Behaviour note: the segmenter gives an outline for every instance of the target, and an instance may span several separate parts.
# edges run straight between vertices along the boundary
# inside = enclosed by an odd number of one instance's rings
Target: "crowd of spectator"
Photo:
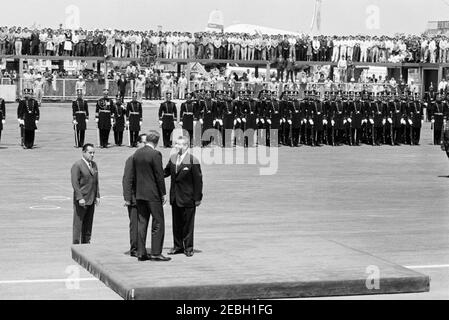
[[[251,60],[288,61],[322,61],[337,62],[341,60],[356,62],[389,62],[393,63],[406,62],[445,63],[449,62],[449,40],[445,35],[424,35],[370,36],[362,35],[344,36],[310,35],[306,34],[292,35],[277,35],[237,33],[196,32],[198,33],[182,32],[102,30],[82,30],[52,29],[48,28],[38,29],[15,27],[1,27],[0,32],[0,55],[82,56],[108,56],[122,58],[143,58],[151,56],[170,59],[214,59]]]

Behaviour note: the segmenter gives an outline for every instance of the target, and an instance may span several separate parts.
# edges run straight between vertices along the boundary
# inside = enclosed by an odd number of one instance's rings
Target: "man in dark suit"
[[[164,178],[164,172],[162,164],[162,156],[160,152],[155,149],[159,141],[160,135],[157,131],[152,130],[147,134],[146,141],[146,145],[136,151],[133,157],[133,178],[136,184],[136,197],[138,216],[138,230],[137,255],[139,261],[151,260],[156,261],[169,261],[170,259],[162,255],[165,227],[163,205],[166,201],[166,192]],[[152,218],[151,254],[149,256],[146,250],[146,240],[148,225],[151,214]]]
[[[74,206],[73,233],[73,244],[90,243],[95,205],[98,205],[100,196],[99,189],[98,169],[96,164],[93,160],[95,152],[93,144],[87,143],[82,147],[82,158],[74,163],[71,169],[71,181],[74,192],[73,196]]]
[[[194,222],[196,207],[201,204],[202,196],[202,189],[203,185],[201,168],[198,159],[188,152],[189,144],[189,138],[185,136],[177,138],[175,146],[178,152],[171,157],[164,171],[165,178],[171,176],[170,199],[172,210],[174,246],[169,252],[169,254],[175,254],[184,253],[189,257],[193,256]]]
[[[137,250],[138,228],[138,218],[136,196],[136,184],[133,178],[133,173],[134,169],[133,164],[133,154],[126,160],[122,182],[123,192],[124,201],[127,208],[130,221],[129,225],[130,237],[130,255],[136,257],[137,257]],[[146,134],[141,134],[138,138],[138,148],[145,146],[146,142]]]
[[[5,101],[3,98],[0,98],[0,142],[1,140],[1,133],[3,129],[3,126],[5,123],[6,116]]]

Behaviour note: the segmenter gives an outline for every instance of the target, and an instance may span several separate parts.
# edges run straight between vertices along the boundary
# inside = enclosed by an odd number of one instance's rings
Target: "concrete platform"
[[[320,237],[298,236],[290,239],[290,245],[286,246],[281,236],[276,239],[270,239],[270,245],[255,238],[253,246],[232,251],[228,248],[221,250],[213,246],[200,248],[202,252],[189,258],[183,255],[175,255],[170,262],[140,262],[117,249],[99,245],[72,245],[72,258],[96,277],[125,299],[250,299],[258,299],[378,294],[394,293],[429,292],[429,277],[369,254]]]

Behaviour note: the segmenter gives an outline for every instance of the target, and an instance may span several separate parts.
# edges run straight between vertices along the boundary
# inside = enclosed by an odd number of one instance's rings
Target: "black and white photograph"
[[[0,300],[166,300],[178,302],[165,311],[167,316],[209,318],[259,316],[269,317],[277,313],[275,301],[346,300],[449,300],[449,0],[263,0],[251,1],[221,0],[59,0],[7,1],[1,4],[0,53]],[[207,300],[218,304],[197,304]]]

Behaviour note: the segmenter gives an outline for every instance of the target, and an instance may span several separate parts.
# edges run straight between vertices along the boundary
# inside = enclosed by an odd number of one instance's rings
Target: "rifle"
[[[20,124],[19,127],[19,133],[21,140],[21,145],[23,148],[24,144],[24,134],[23,125]]]
[[[100,144],[100,135],[99,130],[101,129],[97,128],[96,133],[97,131],[97,143],[98,147],[102,146]]]
[[[130,135],[129,124],[129,119],[128,122],[126,118],[125,120],[126,129],[127,133],[128,147],[131,147]],[[126,126],[127,121],[128,123]]]

